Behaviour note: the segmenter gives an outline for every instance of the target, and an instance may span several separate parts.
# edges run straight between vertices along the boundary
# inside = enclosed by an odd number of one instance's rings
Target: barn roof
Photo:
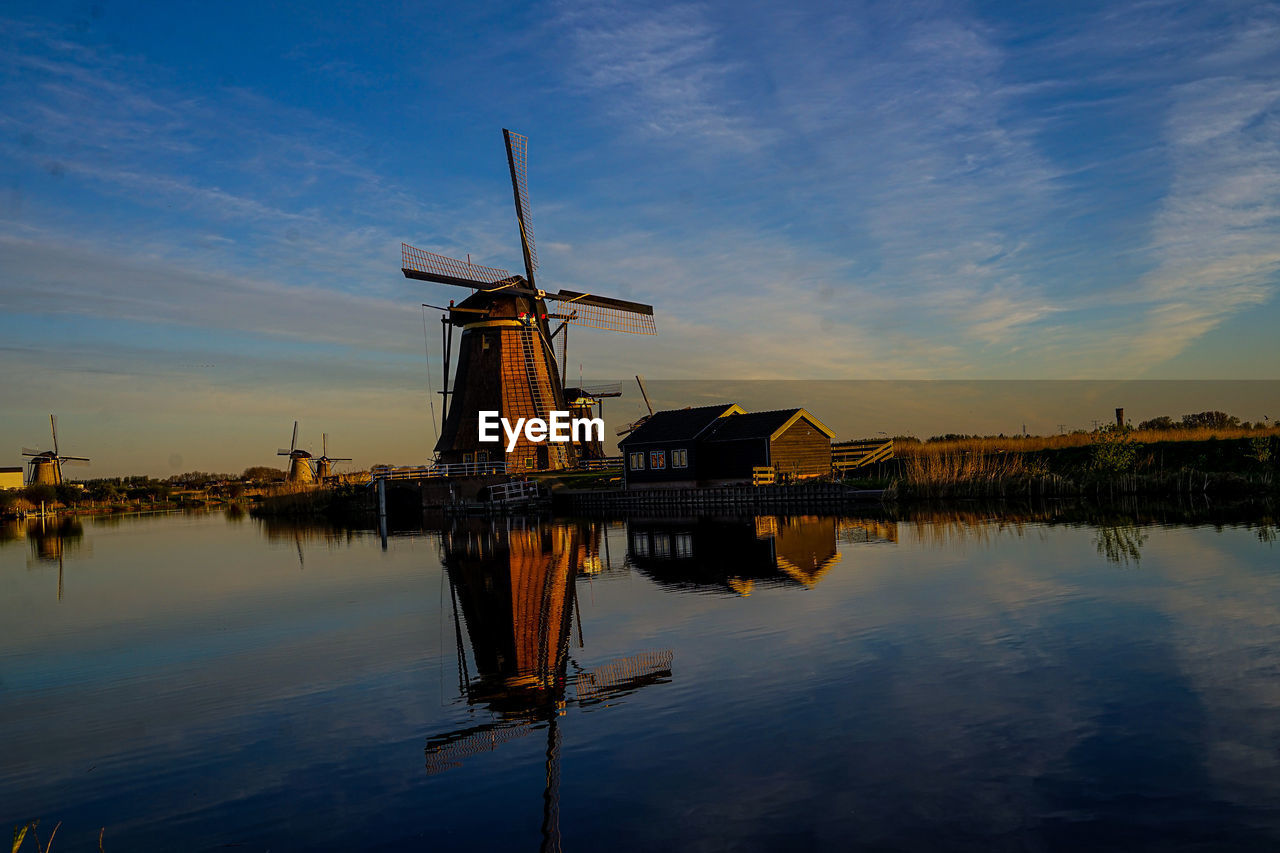
[[[735,404],[719,404],[717,405],[656,412],[619,443],[620,447],[628,444],[690,440],[697,437],[720,417],[731,414],[742,413],[742,409]]]
[[[834,435],[828,428],[802,408],[798,408],[743,414],[737,414],[726,417],[716,424],[706,437],[707,441],[728,441],[758,438],[774,439],[802,417],[830,438]]]

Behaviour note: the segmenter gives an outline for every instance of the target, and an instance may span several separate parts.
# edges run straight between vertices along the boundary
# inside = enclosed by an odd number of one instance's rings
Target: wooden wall
[[[829,475],[831,471],[831,443],[828,437],[801,417],[782,434],[770,444],[771,463],[779,477],[791,477],[800,478]]]

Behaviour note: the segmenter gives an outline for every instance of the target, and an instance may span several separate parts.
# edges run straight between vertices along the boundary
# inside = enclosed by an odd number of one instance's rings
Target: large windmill
[[[289,456],[289,468],[286,478],[287,483],[307,484],[314,482],[315,478],[311,465],[312,454],[297,447],[298,421],[294,421],[291,445],[289,449],[279,449],[277,455]]]
[[[322,433],[322,456],[315,459],[316,467],[316,479],[322,481],[331,475],[332,464],[336,462],[348,462],[353,460],[351,458],[335,457],[327,457],[327,433]]]
[[[443,390],[445,411],[443,427],[436,448],[440,463],[483,463],[501,460],[502,445],[478,442],[478,412],[497,411],[514,424],[517,418],[547,418],[551,410],[566,410],[562,376],[555,363],[554,338],[564,334],[561,345],[566,347],[568,325],[642,334],[656,334],[652,305],[566,290],[551,293],[537,287],[534,274],[538,266],[526,179],[527,137],[503,129],[524,261],[525,275],[454,259],[402,244],[402,272],[408,278],[472,288],[472,295],[443,309],[445,380],[447,384],[454,326],[462,328],[453,390]],[[569,444],[534,443],[521,436],[505,459],[507,471],[560,469],[574,464],[574,453]],[[553,332],[551,321],[560,321]]]
[[[29,457],[28,462],[29,468],[28,485],[61,485],[63,481],[61,466],[63,462],[83,463],[87,464],[90,460],[86,457],[60,455],[56,427],[56,416],[51,414],[50,418],[53,447],[51,451],[40,452],[29,448],[22,448],[22,455]]]

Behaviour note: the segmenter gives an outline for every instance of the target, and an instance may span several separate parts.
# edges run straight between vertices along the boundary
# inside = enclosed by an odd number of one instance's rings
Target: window
[[[630,453],[630,470],[644,470],[644,455],[643,451],[639,451]]]
[[[535,466],[535,461],[536,461],[534,457],[525,457],[525,468],[529,469],[533,469]]]
[[[653,538],[653,556],[661,558],[668,558],[671,552],[670,543],[670,539],[667,535],[659,534],[655,534]]]
[[[645,557],[649,556],[649,544],[647,536],[643,533],[637,531],[632,534],[632,551],[636,556]]]
[[[489,459],[489,455],[488,451],[477,451],[476,453],[475,460],[477,463],[482,464],[488,463]]]
[[[462,455],[462,460],[464,464],[471,464],[474,460],[474,454],[471,452],[464,452]]]
[[[677,558],[686,559],[692,557],[692,537],[690,533],[683,532],[674,534],[675,555]]]
[[[663,450],[652,450],[649,454],[649,465],[651,469],[658,470],[665,469],[666,465],[666,452]]]
[[[672,468],[688,468],[688,449],[672,449],[671,458]]]

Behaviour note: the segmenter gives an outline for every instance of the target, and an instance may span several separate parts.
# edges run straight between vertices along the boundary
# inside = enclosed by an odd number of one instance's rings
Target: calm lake
[[[904,519],[806,516],[459,521],[389,538],[385,549],[376,533],[278,525],[219,514],[103,518],[0,528],[0,816],[9,826],[39,818],[42,839],[61,820],[54,851],[96,850],[100,826],[105,850],[850,850],[1274,850],[1280,841],[1280,557],[1273,523],[1159,524],[1064,522],[1045,515],[940,514]]]

